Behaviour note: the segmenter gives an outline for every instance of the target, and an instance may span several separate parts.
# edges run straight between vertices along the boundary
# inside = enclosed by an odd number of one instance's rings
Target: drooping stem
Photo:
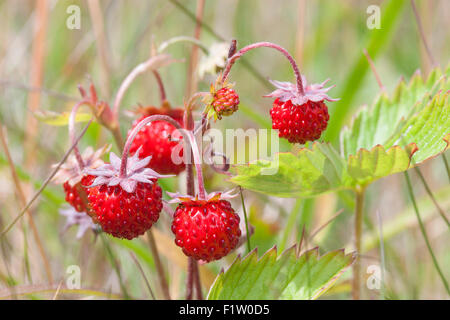
[[[165,299],[170,300],[170,296],[169,289],[166,279],[164,271],[156,244],[156,243],[152,232],[150,228],[147,232],[148,240],[150,248],[151,251],[154,259],[155,266],[157,271],[160,284]]]
[[[287,50],[280,46],[269,42],[258,42],[247,46],[241,49],[231,57],[228,61],[222,77],[222,84],[226,80],[232,67],[236,61],[241,57],[247,52],[253,49],[261,47],[267,47],[275,49],[282,53],[289,61],[293,69],[296,79],[298,93],[303,96],[304,92],[304,87],[303,87],[301,74],[297,65],[294,59]]]
[[[360,265],[361,245],[362,232],[363,220],[363,212],[365,189],[360,187],[359,189],[355,191],[356,200],[355,209],[354,237],[354,242],[355,248],[357,255],[355,262],[353,265],[352,296],[354,300],[360,300],[361,263]]]
[[[169,116],[165,115],[152,115],[147,117],[142,120],[137,124],[129,135],[125,144],[122,155],[122,159],[120,171],[120,177],[126,177],[127,173],[127,161],[130,149],[133,141],[138,132],[147,124],[156,121],[164,121],[174,126],[182,134],[185,141],[190,141],[189,135],[183,129],[178,122]]]
[[[158,47],[157,52],[161,53],[165,50],[171,45],[180,42],[187,42],[197,46],[198,47],[206,54],[209,54],[209,51],[207,47],[200,41],[199,40],[192,37],[186,36],[178,36],[170,39],[164,42]]]
[[[152,57],[143,63],[136,66],[125,79],[120,86],[115,98],[113,105],[113,116],[115,121],[118,121],[120,105],[126,92],[135,79],[140,75],[149,70],[155,70],[156,68],[168,63],[170,61],[167,55],[160,55]]]
[[[157,82],[159,88],[161,104],[166,100],[166,94],[164,85],[161,77],[158,71],[154,70],[153,69],[153,74]]]
[[[76,114],[79,108],[83,105],[88,104],[87,100],[82,100],[76,104],[72,109],[69,119],[68,129],[69,131],[69,138],[71,142],[74,146],[73,150],[77,161],[79,166],[80,171],[84,169],[85,165],[80,153],[78,146],[76,142],[75,129],[75,124]]]

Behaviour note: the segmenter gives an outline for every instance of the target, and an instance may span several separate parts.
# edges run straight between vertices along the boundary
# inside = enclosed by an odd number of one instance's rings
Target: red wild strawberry
[[[65,195],[65,200],[78,212],[85,212],[89,215],[93,214],[89,210],[89,205],[85,189],[81,183],[83,173],[75,156],[71,155],[63,165],[53,179],[54,183],[63,184]],[[93,169],[103,164],[103,161],[100,159],[105,152],[110,148],[106,146],[96,151],[89,147],[85,150],[81,156],[83,160],[83,165],[87,168]]]
[[[265,97],[272,97],[276,98],[270,111],[272,122],[272,129],[279,129],[279,137],[285,138],[290,142],[304,144],[308,141],[314,141],[320,138],[322,132],[326,129],[329,118],[328,109],[324,102],[325,100],[330,101],[337,101],[331,98],[325,93],[333,87],[323,88],[328,80],[320,84],[306,85],[306,79],[302,76],[304,87],[304,93],[300,94],[297,89],[296,85],[288,82],[270,81],[277,89]]]
[[[138,148],[142,146],[139,157],[143,158],[152,156],[148,167],[162,174],[178,174],[185,169],[184,163],[177,164],[173,161],[172,156],[174,148],[178,146],[182,137],[174,126],[164,121],[154,121],[146,125],[136,136],[130,148],[130,154],[134,154]],[[167,106],[164,106],[160,109],[151,107],[141,108],[138,112],[145,114],[133,123],[133,126],[129,132],[142,120],[150,115],[159,114],[169,115],[183,127],[183,115],[184,111],[181,109],[171,109]],[[179,155],[181,160],[183,155],[182,148],[180,149]]]
[[[200,200],[185,196],[179,198],[181,202],[178,206],[175,212],[171,228],[176,237],[175,242],[177,246],[181,247],[185,254],[197,260],[203,260],[207,262],[220,259],[225,256],[237,246],[241,233],[239,226],[240,219],[228,201],[221,199],[220,194],[213,194],[206,200]]]
[[[159,214],[162,209],[162,192],[157,183],[157,178],[163,177],[151,169],[146,167],[150,161],[150,157],[143,159],[139,159],[137,155],[140,152],[139,148],[133,157],[128,158],[127,165],[128,170],[125,176],[120,175],[121,160],[115,154],[111,152],[110,157],[110,163],[102,166],[94,170],[87,170],[86,172],[93,177],[88,176],[83,179],[83,184],[87,186],[88,199],[91,206],[96,215],[96,219],[104,231],[116,237],[130,240],[145,233],[159,218]]]
[[[301,105],[294,105],[290,99],[283,103],[278,97],[274,102],[270,113],[272,120],[272,129],[279,129],[279,137],[286,138],[289,142],[294,143],[304,144],[308,141],[314,141],[320,138],[322,132],[326,129],[329,118],[327,107],[322,101],[316,102],[309,101]]]
[[[85,192],[84,189],[80,183],[78,183],[73,186],[68,182],[70,181],[66,181],[63,185],[64,191],[66,195],[65,199],[76,211],[81,212],[87,212],[87,208],[88,204],[85,201],[86,199],[82,197],[81,193]]]

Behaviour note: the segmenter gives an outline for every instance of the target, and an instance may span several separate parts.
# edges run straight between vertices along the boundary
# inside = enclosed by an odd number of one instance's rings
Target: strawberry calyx
[[[329,90],[335,87],[335,85],[325,88],[325,84],[331,79],[328,79],[323,82],[319,84],[314,84],[308,85],[305,77],[301,75],[302,80],[304,92],[300,93],[298,90],[297,85],[289,82],[284,82],[273,80],[269,80],[277,89],[263,97],[271,97],[277,99],[282,102],[291,101],[295,105],[303,105],[309,101],[313,102],[328,101],[336,101],[340,99],[334,99],[328,96],[327,93]]]
[[[166,202],[169,203],[179,203],[193,205],[197,205],[201,206],[209,202],[214,202],[222,200],[231,199],[237,197],[238,195],[236,188],[235,189],[229,190],[225,192],[217,191],[219,192],[213,192],[205,195],[204,199],[199,198],[198,194],[194,196],[181,194],[180,192],[174,193],[170,192],[166,192],[172,199]]]
[[[170,177],[174,175],[162,175],[149,168],[146,167],[151,160],[151,156],[141,159],[139,157],[140,147],[133,156],[127,158],[126,169],[126,174],[122,176],[121,171],[122,160],[113,152],[110,153],[110,163],[106,163],[98,168],[96,169],[86,170],[86,173],[95,177],[91,185],[86,187],[90,188],[101,185],[112,186],[120,186],[125,191],[132,194],[135,190],[138,183],[142,183],[153,184],[159,178]]]

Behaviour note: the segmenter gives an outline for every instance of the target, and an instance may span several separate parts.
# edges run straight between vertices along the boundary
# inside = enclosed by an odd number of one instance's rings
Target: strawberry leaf
[[[302,149],[296,154],[280,153],[272,161],[257,161],[248,165],[234,166],[236,175],[230,181],[245,188],[271,195],[283,197],[307,197],[342,189],[354,189],[358,186],[365,186],[380,178],[407,170],[413,165],[419,164],[445,151],[450,146],[450,79],[450,68],[443,74],[436,68],[425,81],[418,73],[413,77],[408,85],[401,81],[391,99],[385,93],[377,98],[372,108],[362,110],[355,118],[351,127],[344,130],[341,136],[341,156],[330,144],[314,143],[312,149]]]
[[[437,147],[421,150],[425,145],[436,144],[444,148],[443,139],[450,131],[448,111],[450,107],[447,99],[443,99],[439,105],[434,101],[441,92],[450,90],[450,67],[444,74],[438,69],[433,70],[426,80],[417,72],[407,85],[404,81],[400,82],[395,90],[392,99],[384,92],[377,98],[370,109],[365,108],[356,115],[350,128],[345,128],[341,135],[341,144],[342,154],[347,158],[351,155],[355,155],[360,148],[370,149],[379,144],[388,147],[399,144],[403,146],[412,143],[416,143],[419,150],[414,157],[415,162],[420,162],[444,150]],[[430,121],[439,112],[446,119],[440,119],[439,124],[433,126]],[[414,125],[415,131],[409,130]],[[426,122],[429,127],[423,127]],[[402,141],[398,140],[403,135]]]
[[[449,90],[438,94],[429,102],[424,109],[409,119],[401,129],[386,145],[398,145],[402,146],[409,142],[413,141],[417,145],[418,149],[413,158],[413,164],[417,165],[444,152],[448,148],[450,141],[450,113]]]
[[[230,181],[243,187],[252,190],[271,195],[283,197],[307,197],[333,190],[343,189],[350,183],[346,168],[346,165],[344,161],[330,144],[320,143],[314,143],[311,149],[303,148],[297,154],[289,153],[280,153],[276,154],[273,160],[259,160],[248,165],[240,165],[232,167],[236,174]]]
[[[348,163],[348,172],[352,179],[352,185],[354,186],[358,185],[363,186],[369,184],[378,179],[396,173],[405,171],[409,168],[412,155],[418,150],[414,143],[403,148],[398,145],[386,150],[383,146],[379,145],[376,146],[370,150],[360,149],[355,156],[349,156]]]
[[[279,153],[273,160],[257,161],[248,165],[234,166],[235,174],[230,181],[250,190],[281,197],[306,197],[315,196],[327,192],[345,189],[354,189],[358,186],[365,186],[380,178],[406,170],[410,167],[411,157],[417,149],[414,143],[405,147],[395,146],[387,149],[380,145],[376,146],[370,150],[360,149],[355,156],[350,156],[347,161],[340,157],[336,151],[330,144],[314,143],[312,149],[303,148],[295,155],[291,153]]]
[[[252,299],[256,300],[279,299],[299,300],[308,299],[316,299],[335,283],[335,282],[355,260],[355,254],[345,254],[343,250],[332,251],[319,257],[318,248],[307,251],[298,257],[296,245],[278,255],[275,247],[269,250],[259,260],[256,249],[243,258],[238,257],[226,272],[220,273],[212,286],[208,295],[208,300],[237,300]]]

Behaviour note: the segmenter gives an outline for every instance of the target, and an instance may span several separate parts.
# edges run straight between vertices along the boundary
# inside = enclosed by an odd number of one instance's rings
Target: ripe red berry
[[[303,88],[295,84],[287,82],[270,81],[277,89],[265,97],[275,98],[270,114],[272,119],[272,129],[279,129],[279,137],[286,138],[290,142],[304,144],[308,141],[314,141],[320,138],[322,132],[326,129],[329,118],[328,109],[323,101],[337,101],[331,98],[326,93],[333,87],[323,88],[328,80],[318,84],[307,85],[306,80],[302,75]]]
[[[184,163],[175,163],[172,158],[172,154],[175,147],[177,147],[182,139],[181,135],[174,126],[164,121],[155,121],[146,125],[136,136],[132,143],[129,154],[133,154],[142,146],[139,157],[144,158],[150,156],[152,157],[148,166],[157,172],[163,174],[178,174],[185,169]],[[164,109],[146,108],[143,113],[146,114],[134,122],[130,131],[142,120],[149,115],[158,114],[165,114],[171,116],[183,127],[183,110],[179,109],[168,110]],[[179,159],[182,159],[183,155],[182,147],[180,148]]]
[[[228,116],[232,114],[238,110],[238,106],[240,102],[238,94],[232,88],[228,87],[223,87],[215,92],[211,104],[216,114],[218,119],[220,119],[224,116]]]
[[[122,160],[113,153],[110,153],[110,162],[94,170],[86,170],[87,176],[83,177],[82,184],[87,187],[88,199],[93,212],[95,213],[97,222],[102,228],[106,232],[116,237],[130,240],[144,233],[158,220],[160,211],[162,210],[162,191],[157,182],[157,178],[162,177],[151,169],[146,167],[150,161],[150,157],[141,160],[137,155],[140,150],[138,149],[135,155],[129,158],[125,166],[127,169],[125,173],[121,174],[121,166]]]
[[[155,178],[152,184],[138,182],[134,192],[128,193],[119,186],[110,186],[104,185],[88,188],[88,198],[92,208],[95,213],[98,222],[104,231],[116,237],[130,240],[145,233],[159,218],[159,214],[162,209],[162,202],[161,198],[162,194],[161,188],[157,184]]]
[[[88,204],[86,202],[87,198],[82,199],[84,198],[81,196],[86,196],[80,193],[85,192],[83,186],[79,183],[76,184],[72,186],[69,182],[70,181],[66,181],[63,185],[64,191],[66,195],[65,199],[76,211],[81,212],[87,212],[87,208]]]
[[[240,219],[227,200],[213,199],[207,201],[193,200],[182,202],[176,209],[172,225],[172,230],[176,237],[175,242],[177,246],[181,247],[185,254],[197,260],[203,260],[208,262],[220,259],[226,255],[237,246],[241,233],[239,226]]]
[[[87,197],[86,191],[81,182],[83,175],[83,171],[80,167],[75,155],[71,155],[61,167],[53,179],[54,183],[62,184],[65,194],[65,200],[78,212],[85,212],[92,217]],[[81,157],[83,160],[84,169],[88,168],[93,169],[103,164],[101,157],[109,148],[109,145],[95,151],[90,147],[86,148]]]
[[[326,129],[329,118],[327,107],[323,101],[313,102],[312,100],[300,105],[293,104],[291,100],[282,103],[279,98],[274,101],[270,114],[272,119],[272,129],[279,129],[279,137],[286,138],[290,142],[304,144],[308,141],[314,141],[320,138],[322,132]]]

